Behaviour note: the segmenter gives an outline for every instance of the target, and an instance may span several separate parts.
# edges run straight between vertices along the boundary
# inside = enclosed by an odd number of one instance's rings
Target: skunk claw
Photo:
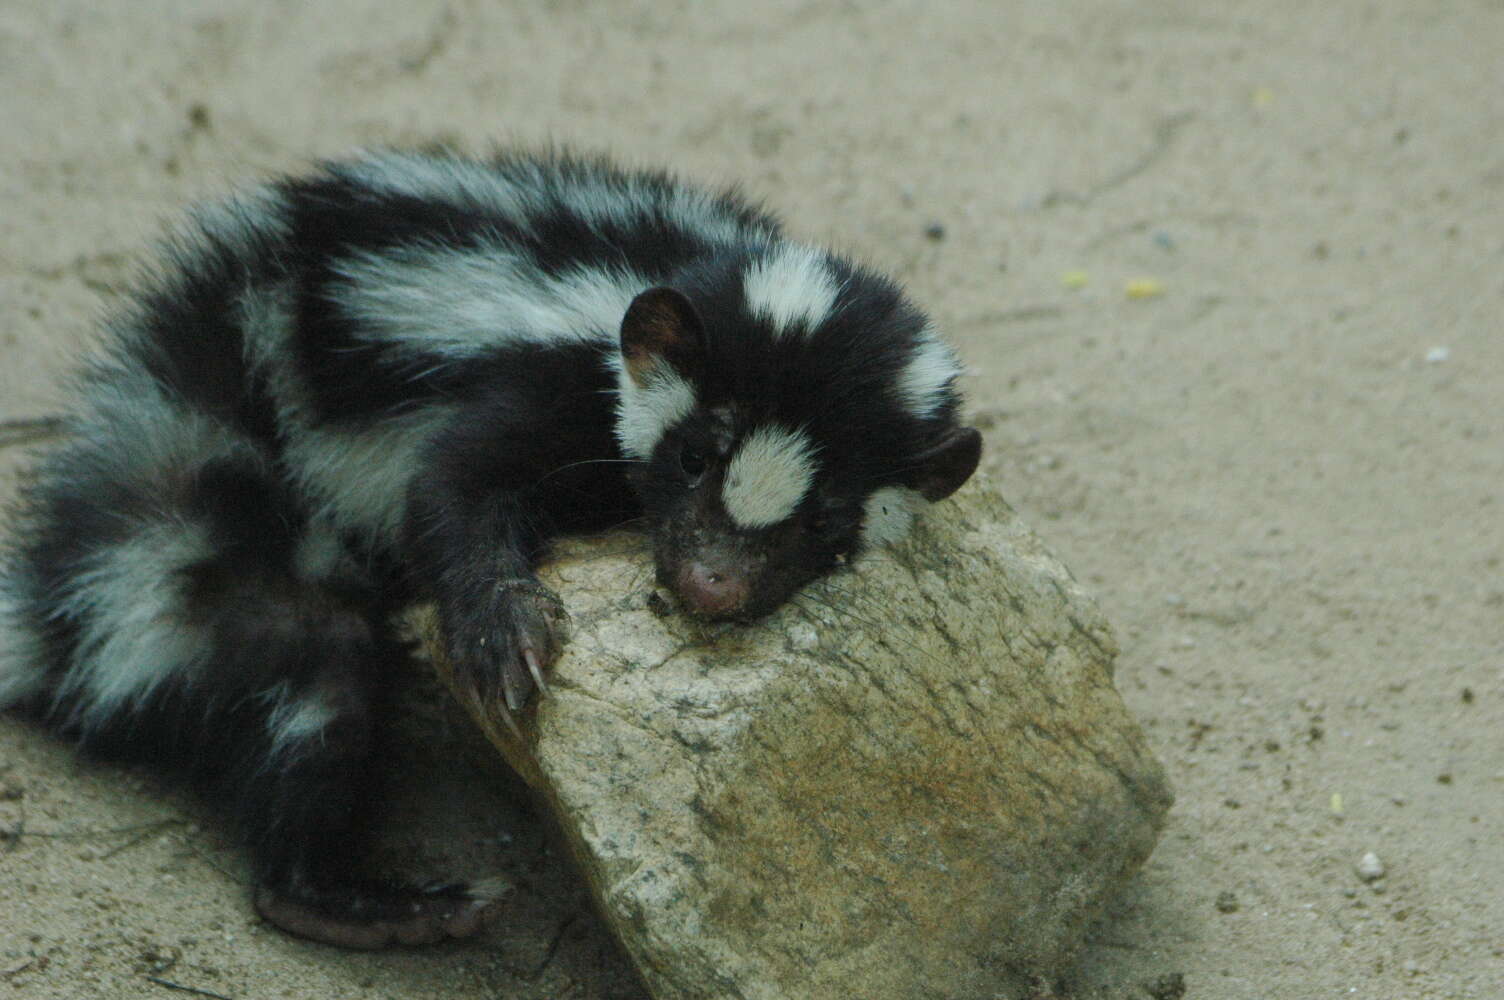
[[[524,736],[511,711],[506,707],[502,705],[496,705],[496,709],[506,727],[513,736],[520,741],[524,740]]]
[[[514,713],[521,710],[525,701],[524,693],[520,691],[518,685],[509,670],[503,670],[502,675],[504,695],[506,707]]]
[[[530,648],[526,648],[521,652],[535,684],[542,695],[550,694],[548,686],[545,680],[537,654]]]

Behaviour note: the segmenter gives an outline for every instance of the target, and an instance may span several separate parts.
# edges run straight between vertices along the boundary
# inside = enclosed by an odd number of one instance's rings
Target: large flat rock
[[[1066,965],[1101,906],[1149,856],[1172,799],[1163,774],[1112,685],[1113,635],[1095,605],[990,486],[976,482],[920,519],[909,539],[808,590],[775,616],[754,626],[699,626],[651,600],[652,572],[643,541],[625,536],[565,544],[543,575],[574,614],[573,637],[551,680],[552,693],[525,710],[517,738],[487,706],[469,706],[501,751],[553,807],[604,914],[656,997],[768,1000],[963,998],[1017,996]]]

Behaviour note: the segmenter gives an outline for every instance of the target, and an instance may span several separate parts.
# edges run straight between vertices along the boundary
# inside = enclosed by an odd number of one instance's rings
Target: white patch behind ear
[[[722,492],[723,503],[730,517],[742,527],[752,529],[769,527],[789,517],[811,488],[815,470],[814,445],[802,431],[764,425],[746,436],[728,466]]]
[[[619,393],[616,435],[624,454],[639,459],[648,459],[659,441],[669,428],[689,415],[696,408],[695,388],[667,363],[661,363],[649,372],[647,384],[639,387],[626,370],[618,353],[617,357]]]
[[[834,307],[839,290],[835,277],[828,268],[824,255],[813,248],[790,244],[748,266],[744,280],[744,292],[749,310],[753,316],[766,320],[773,326],[776,336],[785,336],[791,327],[803,326],[805,330],[813,330],[828,318]]]
[[[895,543],[907,536],[915,518],[928,506],[928,502],[916,491],[902,487],[886,487],[876,491],[866,500],[860,546],[864,550]]]

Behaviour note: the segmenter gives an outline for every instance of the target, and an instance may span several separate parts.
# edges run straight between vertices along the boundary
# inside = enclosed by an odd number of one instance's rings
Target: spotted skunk
[[[195,211],[81,375],[65,442],[40,462],[18,508],[0,582],[0,706],[19,706],[99,755],[147,762],[183,775],[228,813],[251,853],[258,912],[291,933],[357,948],[472,934],[493,901],[471,885],[401,886],[366,876],[351,862],[395,647],[382,625],[394,604],[425,593],[436,600],[449,652],[463,683],[515,710],[534,692],[559,649],[561,609],[532,573],[549,539],[637,520],[652,536],[658,578],[691,616],[754,620],[861,549],[901,536],[918,507],[953,493],[977,467],[981,437],[958,422],[957,359],[894,283],[841,257],[786,239],[776,219],[731,193],[708,193],[667,176],[564,155],[492,157],[383,152],[331,164]]]

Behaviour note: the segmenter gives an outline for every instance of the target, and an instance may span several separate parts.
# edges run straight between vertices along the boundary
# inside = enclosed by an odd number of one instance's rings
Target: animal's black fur
[[[624,171],[602,160],[506,155],[484,160],[386,152],[324,167],[200,210],[112,328],[104,352],[81,376],[68,440],[42,462],[21,506],[0,585],[0,704],[20,705],[96,752],[176,769],[225,806],[251,849],[262,913],[294,932],[357,947],[470,933],[485,903],[461,888],[419,891],[367,883],[349,864],[391,654],[384,614],[416,588],[433,594],[459,674],[479,691],[518,705],[558,647],[556,602],[537,586],[531,571],[549,538],[641,518],[654,537],[660,577],[692,614],[745,619],[763,614],[848,555],[901,533],[914,506],[947,495],[969,476],[980,454],[977,433],[957,424],[956,362],[893,283],[844,259],[786,241],[774,219],[732,194],[705,193],[662,174]]]

